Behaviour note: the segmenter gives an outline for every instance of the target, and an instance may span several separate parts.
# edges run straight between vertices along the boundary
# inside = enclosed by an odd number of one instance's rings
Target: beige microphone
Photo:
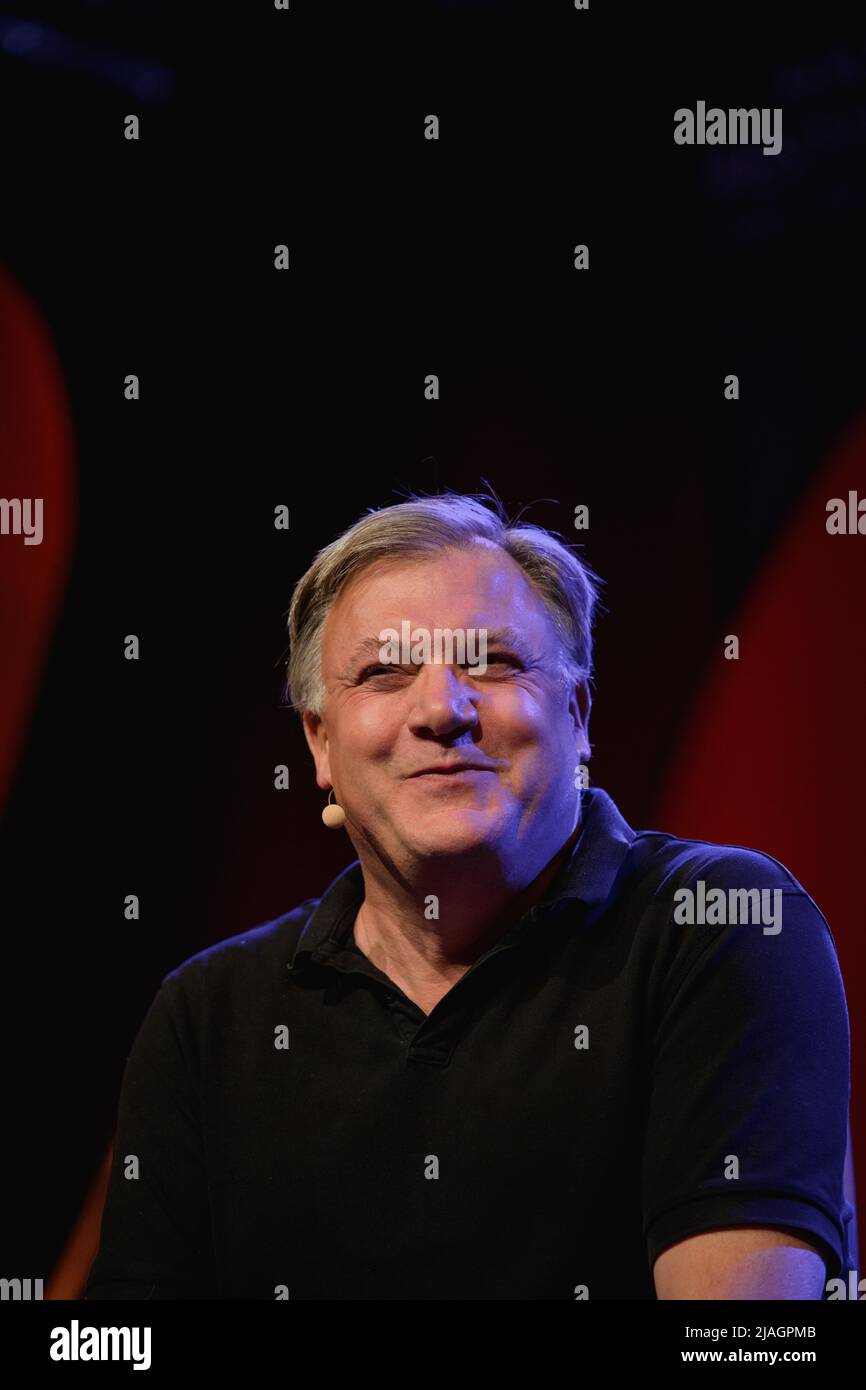
[[[333,788],[329,791],[329,802],[322,811],[322,819],[325,826],[332,829],[336,829],[341,827],[345,824],[346,817],[344,809],[337,803],[331,804],[330,798],[334,795]]]

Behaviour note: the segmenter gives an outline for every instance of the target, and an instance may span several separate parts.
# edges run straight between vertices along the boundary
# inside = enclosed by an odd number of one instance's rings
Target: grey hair
[[[480,497],[448,492],[436,495],[410,494],[407,501],[371,510],[316,554],[315,560],[294,588],[288,613],[289,653],[284,699],[298,714],[308,710],[321,718],[326,694],[321,672],[322,632],[330,608],[349,579],[374,563],[409,559],[450,547],[468,549],[478,538],[498,545],[519,564],[545,604],[559,635],[561,651],[559,677],[564,684],[592,681],[593,663],[592,625],[602,580],[555,533],[533,524],[510,522],[495,494],[489,498],[496,510],[484,505]]]

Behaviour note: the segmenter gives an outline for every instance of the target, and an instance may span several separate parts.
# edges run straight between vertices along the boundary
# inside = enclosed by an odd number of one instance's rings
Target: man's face
[[[319,787],[335,786],[335,798],[347,813],[347,828],[362,864],[370,851],[409,871],[420,861],[493,850],[504,860],[526,848],[535,856],[549,844],[551,857],[571,831],[576,812],[575,766],[590,757],[587,729],[590,699],[586,684],[569,688],[559,681],[559,639],[545,606],[516,562],[498,547],[485,542],[466,550],[456,549],[368,567],[352,579],[330,609],[322,635],[322,674],[327,696],[321,721],[307,711],[303,726],[315,760]],[[440,662],[382,664],[379,654],[384,628],[401,633],[403,621],[434,636],[436,629],[487,630],[486,670],[447,663],[447,647]],[[483,764],[485,769],[461,774],[415,774],[457,760]],[[367,650],[355,650],[367,638]],[[507,639],[495,634],[509,628]]]

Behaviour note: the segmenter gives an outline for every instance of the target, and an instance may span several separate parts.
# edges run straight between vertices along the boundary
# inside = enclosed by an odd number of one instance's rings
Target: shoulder
[[[643,830],[635,833],[631,857],[648,872],[661,872],[663,883],[686,882],[708,872],[724,878],[748,876],[768,886],[776,886],[793,891],[804,892],[803,887],[785,865],[767,852],[742,845],[681,837],[657,830]]]
[[[265,977],[275,980],[280,979],[280,970],[288,966],[296,943],[305,925],[320,899],[310,897],[285,913],[217,942],[187,958],[163,977],[160,988],[172,997],[201,995],[205,990],[212,997],[228,989],[236,993],[247,985],[254,985]]]
[[[269,999],[278,998],[287,986],[289,965],[295,943],[319,899],[308,899],[282,915],[215,943],[187,958],[163,976],[138,1030],[127,1065],[127,1085],[138,1086],[151,1073],[167,1076],[180,1066],[198,1084],[204,1067],[211,1064],[225,1041],[247,1033]]]
[[[647,830],[637,832],[631,848],[627,889],[666,908],[687,905],[690,895],[695,905],[713,891],[718,908],[717,925],[725,925],[723,912],[730,916],[727,903],[723,910],[719,890],[728,895],[730,907],[745,910],[747,903],[743,893],[769,891],[782,897],[798,899],[806,915],[813,914],[833,939],[830,928],[819,907],[787,866],[767,852],[746,846],[680,837],[664,832]]]
[[[821,909],[786,865],[767,852],[740,845],[685,838],[658,831],[639,831],[634,837],[614,914],[621,912],[635,934],[638,958],[663,981],[667,998],[700,959],[709,971],[727,961],[737,988],[769,976],[792,983],[821,975],[830,989],[838,993],[840,972],[835,938]]]

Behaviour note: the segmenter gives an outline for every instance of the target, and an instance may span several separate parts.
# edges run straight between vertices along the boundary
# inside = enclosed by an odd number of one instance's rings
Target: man
[[[834,942],[820,911],[788,871],[764,853],[631,829],[601,788],[585,790],[596,578],[568,547],[538,527],[514,526],[475,499],[450,496],[411,500],[366,516],[319,554],[292,597],[289,684],[322,787],[337,794],[325,822],[344,824],[358,858],[316,900],[195,956],[166,976],[132,1049],[124,1079],[111,1184],[87,1296],[354,1299],[818,1298],[847,1260],[843,1171],[849,1091],[849,1024]],[[418,643],[426,632],[485,633],[485,661],[390,658],[383,637],[408,625]]]

